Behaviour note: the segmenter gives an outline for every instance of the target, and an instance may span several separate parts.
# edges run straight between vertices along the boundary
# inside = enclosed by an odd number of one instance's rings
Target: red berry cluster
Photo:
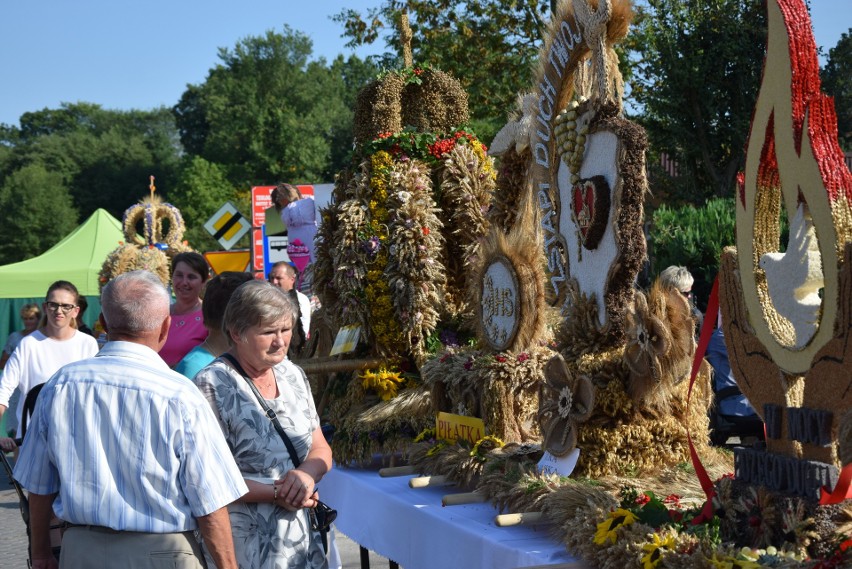
[[[471,144],[476,140],[474,136],[466,132],[458,131],[451,137],[437,140],[434,144],[428,146],[428,150],[431,155],[437,159],[442,159],[445,154],[453,149],[459,140],[464,136]]]

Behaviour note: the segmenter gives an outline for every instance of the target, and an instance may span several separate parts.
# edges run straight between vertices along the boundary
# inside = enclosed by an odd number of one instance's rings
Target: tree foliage
[[[10,173],[30,165],[39,165],[57,176],[72,198],[75,207],[86,217],[100,207],[119,217],[125,209],[146,193],[149,175],[156,175],[160,187],[167,188],[174,184],[180,149],[174,121],[168,109],[162,108],[151,111],[122,111],[104,110],[98,105],[86,103],[64,104],[59,108],[26,113],[20,118],[20,128],[12,127],[7,138],[7,155],[4,161]]]
[[[829,50],[827,63],[821,71],[821,77],[823,89],[827,94],[833,96],[838,120],[838,133],[841,146],[847,151],[852,151],[852,27],[848,32],[843,33],[836,46]]]
[[[78,224],[78,215],[61,175],[50,171],[41,164],[29,164],[10,173],[5,179],[0,187],[0,211],[3,211],[3,222],[0,226],[0,264],[16,262],[37,256],[58,242]]]
[[[220,64],[211,69],[205,82],[189,86],[175,107],[141,111],[113,111],[91,103],[64,103],[58,108],[25,113],[19,120],[20,126],[0,125],[0,188],[17,191],[27,182],[38,180],[68,207],[64,219],[77,219],[77,210],[85,218],[100,206],[120,219],[125,209],[147,195],[149,176],[154,175],[159,195],[182,208],[191,244],[201,250],[218,248],[201,227],[213,212],[230,199],[246,214],[250,207],[250,186],[280,181],[315,182],[330,181],[348,161],[352,138],[352,105],[359,89],[379,72],[375,64],[353,57],[338,56],[331,64],[311,58],[311,41],[286,27],[283,35],[269,31],[265,36],[245,39],[233,48],[220,50]],[[42,253],[37,247],[52,245],[53,239],[24,234],[8,252],[27,256]],[[43,200],[28,200],[34,216],[53,220],[55,213]],[[65,226],[51,222],[53,228]]]
[[[308,37],[285,26],[283,35],[269,30],[263,37],[247,37],[232,49],[221,49],[219,55],[221,63],[211,70],[203,84],[189,87],[174,109],[181,140],[188,152],[223,167],[232,185],[271,184],[281,180],[312,182],[332,179],[333,174],[341,168],[344,155],[332,152],[332,143],[351,140],[352,110],[347,104],[365,81],[376,73],[376,68],[354,57],[347,61],[340,57],[329,68],[324,59],[311,60],[312,42]]]
[[[222,168],[197,156],[186,158],[176,185],[170,195],[170,202],[179,208],[187,228],[184,237],[192,248],[203,251],[219,249],[219,245],[203,226],[213,214],[228,201],[236,202],[236,190],[228,181]]]
[[[762,0],[715,0],[711,2],[693,2],[686,0],[646,0],[638,7],[635,25],[627,40],[633,71],[629,84],[631,96],[638,107],[638,119],[648,132],[653,159],[665,152],[679,164],[680,176],[673,198],[700,204],[710,196],[729,196],[733,194],[736,175],[743,167],[746,140],[760,81],[766,36],[766,18]]]
[[[449,73],[458,79],[470,96],[471,125],[483,140],[490,141],[505,121],[507,113],[514,108],[516,94],[531,89],[532,71],[551,9],[550,0],[514,0],[502,2],[490,0],[384,0],[379,7],[369,10],[365,15],[350,9],[341,12],[333,18],[344,25],[344,35],[350,39],[349,46],[373,43],[384,36],[388,47],[399,55],[401,47],[398,20],[402,9],[407,8],[413,36],[412,47],[415,63],[431,65]],[[384,59],[385,63],[393,62],[393,55],[387,54]]]

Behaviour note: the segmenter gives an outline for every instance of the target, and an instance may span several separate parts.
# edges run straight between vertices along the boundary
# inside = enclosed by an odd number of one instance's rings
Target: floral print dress
[[[293,467],[288,450],[272,423],[265,415],[254,394],[243,377],[220,358],[198,372],[194,380],[213,408],[235,460],[245,478],[271,484]],[[238,564],[241,569],[328,568],[327,562],[319,535],[311,530],[307,509],[291,512],[270,503],[251,503],[235,502],[228,506]],[[312,440],[312,432],[319,427],[319,421],[308,382],[302,371],[286,359],[274,368],[279,395],[276,399],[267,400],[302,460],[307,456]],[[205,548],[208,566],[214,566]]]

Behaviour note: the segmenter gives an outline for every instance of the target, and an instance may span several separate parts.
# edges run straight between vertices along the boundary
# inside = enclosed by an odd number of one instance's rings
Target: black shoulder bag
[[[275,412],[271,409],[237,360],[230,353],[224,353],[220,356],[227,360],[241,376],[245,379],[267,417],[271,422],[287,448],[295,469],[302,463],[293,444],[278,420]],[[308,511],[312,529],[320,533],[324,550],[328,552],[328,540],[327,535],[331,525],[337,517],[337,511],[321,501],[317,500],[316,506]]]

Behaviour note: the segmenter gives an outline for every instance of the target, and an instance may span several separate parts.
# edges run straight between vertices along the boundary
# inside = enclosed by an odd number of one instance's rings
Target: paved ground
[[[27,567],[27,552],[28,540],[26,534],[26,528],[20,513],[18,496],[9,482],[4,469],[0,466],[0,564],[5,568],[14,569]]]
[[[18,496],[7,477],[4,469],[0,465],[0,567],[7,569],[25,569],[27,565],[27,553],[28,541],[26,533],[26,527],[20,513]],[[359,545],[337,532],[337,542],[343,569],[360,569]],[[371,552],[370,556],[371,568],[376,569],[387,567],[389,563],[383,558]]]

